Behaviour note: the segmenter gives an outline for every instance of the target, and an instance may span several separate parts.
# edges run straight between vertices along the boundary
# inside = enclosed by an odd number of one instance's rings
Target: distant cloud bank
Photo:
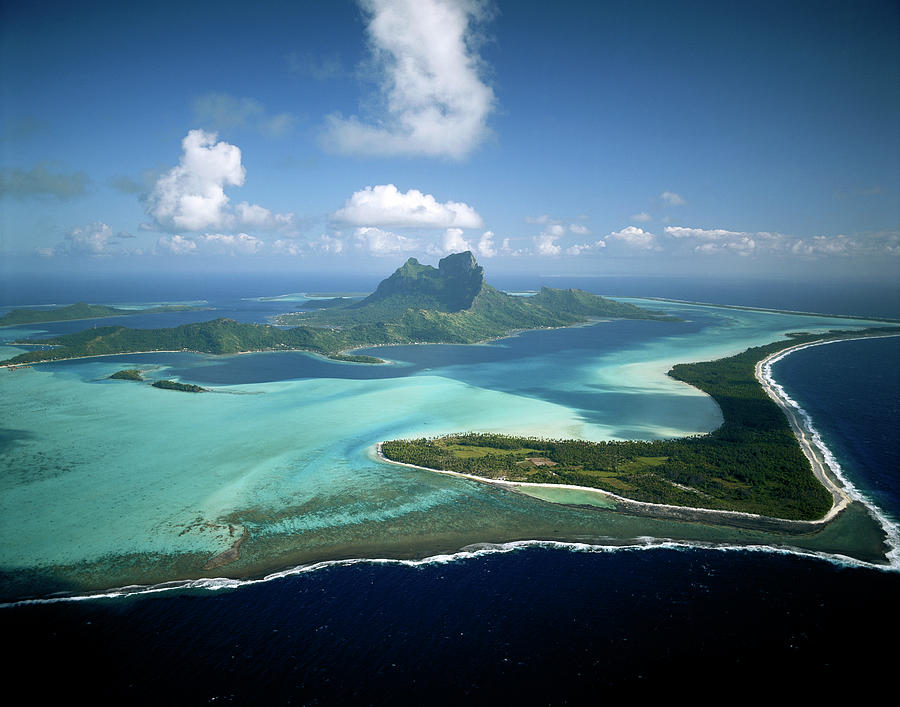
[[[5,168],[0,171],[0,196],[18,199],[25,199],[31,197],[55,197],[59,199],[67,199],[85,195],[90,180],[87,174],[81,171],[66,173],[52,172],[47,163],[40,163],[27,170],[19,168]]]

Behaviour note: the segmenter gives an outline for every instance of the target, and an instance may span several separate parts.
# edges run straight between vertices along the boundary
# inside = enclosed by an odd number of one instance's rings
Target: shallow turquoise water
[[[134,355],[58,363],[0,373],[3,414],[0,447],[6,472],[0,479],[0,565],[5,570],[71,565],[131,554],[215,554],[232,545],[235,517],[252,526],[253,538],[288,537],[301,546],[307,533],[335,534],[344,546],[354,538],[370,541],[388,528],[428,534],[422,518],[440,518],[463,505],[474,513],[491,511],[501,493],[503,506],[536,515],[549,505],[470,481],[387,465],[372,457],[377,440],[463,431],[488,431],[588,439],[672,437],[707,432],[720,424],[721,416],[712,399],[664,374],[675,362],[713,359],[773,340],[785,332],[863,326],[860,322],[650,302],[687,320],[682,323],[608,322],[562,330],[529,332],[482,347],[429,346],[380,348],[377,354],[400,363],[376,367],[332,363],[304,354],[258,354],[219,358],[199,355]],[[105,380],[112,372],[133,366],[145,370],[147,378],[179,378],[211,388],[211,393],[191,394],[155,389],[146,384]],[[24,334],[5,330],[6,341]],[[433,532],[447,531],[436,521]]]

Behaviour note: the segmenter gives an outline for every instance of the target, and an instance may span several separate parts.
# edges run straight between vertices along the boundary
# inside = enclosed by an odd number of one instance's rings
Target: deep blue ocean
[[[900,574],[772,552],[677,548],[589,552],[557,547],[532,547],[438,563],[360,562],[333,566],[233,590],[173,592],[124,598],[23,606],[0,611],[6,645],[14,651],[5,668],[12,680],[36,670],[46,679],[28,686],[29,694],[48,699],[83,694],[97,703],[158,704],[485,704],[580,704],[648,689],[699,695],[712,688],[771,695],[782,680],[790,680],[787,694],[820,694],[834,680],[861,685],[893,680]],[[773,372],[789,394],[804,408],[856,487],[893,518],[900,518],[900,449],[897,432],[900,403],[900,337],[877,341],[849,342],[805,349],[778,362]],[[840,308],[834,292],[792,294],[751,283],[678,283],[638,282],[575,284],[605,294],[668,296],[701,301],[848,314],[900,316],[900,302],[884,289],[847,293]],[[110,302],[205,299],[201,286],[154,282],[113,296],[103,283],[39,299],[38,285],[9,306],[81,299]],[[241,296],[273,294],[273,282],[241,283]],[[268,304],[247,301],[249,322]],[[217,282],[219,297],[236,283]],[[350,281],[330,290],[354,290]]]

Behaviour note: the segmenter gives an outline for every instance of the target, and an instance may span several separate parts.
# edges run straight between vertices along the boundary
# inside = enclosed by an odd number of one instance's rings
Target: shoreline
[[[364,362],[344,361],[333,358],[327,354],[307,349],[266,349],[241,351],[217,354],[188,349],[181,349],[177,350],[151,350],[96,354],[12,364],[8,363],[0,363],[0,370],[5,368],[13,370],[39,365],[70,361],[117,356],[140,355],[166,353],[181,353],[202,356],[208,356],[225,357],[252,354],[275,353],[302,353],[322,358],[338,364],[353,365],[378,365],[396,363],[389,360],[380,360],[379,364]],[[11,346],[17,346],[14,342],[6,345]],[[352,351],[352,348],[344,351]]]
[[[810,521],[782,519],[744,512],[649,503],[626,498],[600,488],[563,484],[524,482],[492,479],[462,472],[435,469],[392,460],[384,456],[379,442],[374,447],[377,458],[382,462],[429,472],[443,474],[495,485],[513,492],[524,493],[516,489],[524,487],[571,490],[594,494],[610,500],[616,505],[608,511],[666,520],[694,522],[713,522],[717,524],[749,529],[788,534],[803,534],[811,532],[831,521],[833,517]],[[572,504],[560,503],[559,505],[587,506],[589,504]]]
[[[822,518],[813,520],[792,520],[738,511],[711,509],[636,501],[603,489],[576,485],[511,481],[494,479],[461,472],[436,469],[392,460],[383,455],[382,442],[377,442],[374,448],[377,459],[391,464],[493,484],[515,492],[519,487],[533,487],[551,489],[566,489],[597,494],[616,503],[615,511],[670,520],[709,522],[767,531],[774,530],[791,534],[811,532],[827,525],[855,500],[866,506],[875,516],[887,534],[891,547],[887,556],[893,560],[900,551],[900,533],[880,511],[865,500],[840,473],[829,466],[827,459],[835,459],[811,425],[798,418],[803,411],[771,376],[771,365],[785,356],[805,348],[840,342],[895,337],[900,334],[887,334],[881,336],[823,339],[790,346],[769,355],[755,364],[755,377],[766,393],[785,414],[804,455],[810,463],[814,476],[832,494],[832,507]]]

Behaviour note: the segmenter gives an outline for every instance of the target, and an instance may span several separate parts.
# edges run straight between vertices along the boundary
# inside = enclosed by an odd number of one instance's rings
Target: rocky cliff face
[[[360,306],[382,302],[395,298],[404,298],[415,297],[418,301],[417,308],[452,312],[470,308],[475,298],[484,286],[484,273],[471,252],[467,251],[446,256],[439,263],[438,268],[420,264],[415,258],[411,258],[389,277],[381,282],[375,292],[363,301]]]
[[[438,270],[443,277],[471,277],[475,272],[483,278],[483,268],[478,265],[471,251],[463,252],[449,255],[439,261]]]

